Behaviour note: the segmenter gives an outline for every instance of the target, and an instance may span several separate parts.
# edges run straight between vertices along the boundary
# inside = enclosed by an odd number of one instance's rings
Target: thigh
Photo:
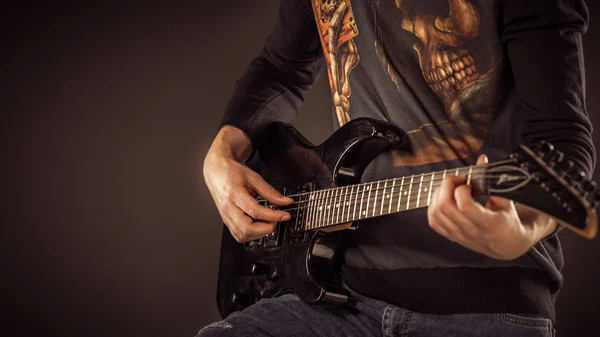
[[[321,337],[350,336],[381,336],[381,320],[353,308],[343,307],[327,307],[320,305],[313,305],[302,302],[296,295],[289,294],[273,299],[264,299],[242,311],[233,313],[222,321],[216,322],[205,327],[198,333],[197,337],[234,336],[269,337],[281,336],[300,337],[317,336]]]
[[[416,337],[505,337],[550,337],[554,336],[552,321],[546,318],[507,314],[465,314],[443,315],[431,315],[418,313],[395,307],[388,307],[385,312],[383,318],[383,332],[385,337],[399,336]]]

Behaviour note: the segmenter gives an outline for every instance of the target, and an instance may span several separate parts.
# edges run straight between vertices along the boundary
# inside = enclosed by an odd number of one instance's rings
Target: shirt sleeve
[[[240,128],[250,137],[254,149],[258,148],[263,132],[268,125],[275,121],[289,121],[296,115],[303,100],[305,94],[313,84],[324,61],[317,28],[314,17],[310,0],[281,0],[277,22],[268,38],[262,51],[251,63],[244,74],[235,84],[232,97],[229,101],[219,128],[225,125],[231,125]]]
[[[547,140],[564,153],[566,158],[573,160],[580,169],[590,175],[595,165],[595,151],[591,136],[592,126],[586,109],[585,95],[584,57],[582,47],[582,34],[587,30],[588,10],[584,0],[500,0],[499,4],[501,36],[513,71],[519,108],[525,119],[525,126],[522,138],[524,145],[532,145],[541,140]]]

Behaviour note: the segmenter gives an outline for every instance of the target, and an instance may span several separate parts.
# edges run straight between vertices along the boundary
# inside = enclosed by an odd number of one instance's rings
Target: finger
[[[483,245],[482,245],[476,240],[471,239],[467,234],[465,234],[460,226],[457,226],[445,213],[441,213],[437,215],[437,227],[439,228],[438,233],[444,236],[448,239],[462,246],[479,253],[489,255],[493,253]]]
[[[455,204],[454,195],[454,189],[458,186],[464,184],[466,180],[466,178],[462,176],[450,176],[444,178],[439,189],[439,193],[437,202],[440,207],[445,207],[449,204],[453,205]]]
[[[499,197],[495,196],[490,196],[488,200],[488,207],[493,210],[496,211],[516,211],[515,205],[513,201],[509,199]]]
[[[456,216],[468,219],[472,223],[478,227],[488,227],[493,220],[494,212],[477,203],[472,196],[472,190],[471,186],[463,185],[456,188],[454,192],[458,213]]]
[[[248,178],[249,186],[254,189],[259,195],[267,200],[272,203],[279,206],[285,206],[291,204],[293,201],[293,199],[284,196],[280,193],[268,183],[259,175],[253,172]]]
[[[278,210],[274,210],[270,208],[260,205],[258,201],[247,193],[241,193],[235,201],[236,205],[249,216],[255,220],[262,220],[268,222],[273,222],[286,221],[291,218],[290,214],[286,212]]]
[[[483,154],[479,156],[477,160],[476,165],[482,165],[487,164],[489,163],[489,159],[488,159],[487,155]]]
[[[245,242],[261,238],[273,231],[275,223],[270,223],[259,221],[255,221],[242,211],[241,209],[237,208],[231,212],[230,217],[231,221],[230,226],[234,227],[237,234],[238,242]]]

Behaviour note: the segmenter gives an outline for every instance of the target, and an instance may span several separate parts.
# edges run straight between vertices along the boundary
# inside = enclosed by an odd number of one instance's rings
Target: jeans
[[[475,314],[434,315],[414,312],[353,293],[356,302],[346,307],[334,307],[318,304],[306,304],[295,295],[288,294],[272,299],[264,299],[240,312],[234,312],[224,320],[208,325],[201,330],[196,337],[237,336],[261,337],[266,336],[287,336],[302,337],[307,336],[332,337],[337,336],[366,337],[370,336],[451,337],[457,336],[464,337],[520,337],[555,336],[552,321],[546,318],[502,313],[494,314],[479,313]]]

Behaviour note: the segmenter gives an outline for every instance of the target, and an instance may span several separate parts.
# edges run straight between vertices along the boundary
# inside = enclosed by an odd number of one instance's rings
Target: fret
[[[369,189],[368,188],[366,184],[363,187],[361,198],[360,206],[359,211],[359,218],[358,216],[359,220],[362,214],[362,209],[364,197],[365,190]]]
[[[421,177],[419,185],[417,198],[416,207],[417,208],[419,207],[421,191],[422,190],[423,174],[421,174]]]
[[[390,198],[389,202],[388,213],[391,213],[391,211],[393,200],[394,195],[393,194],[396,179],[392,179],[392,186],[390,194]]]
[[[366,219],[367,215],[368,217],[368,212],[370,201],[371,194],[373,189],[373,186],[371,182],[368,187],[367,205],[366,205],[364,213]]]
[[[344,217],[346,205],[347,194],[348,186],[346,186],[342,188],[343,193],[342,191],[341,193],[342,197],[340,199],[343,197],[341,209],[341,222],[344,222]]]
[[[347,206],[348,209],[347,210],[346,221],[352,219],[351,213],[352,205],[353,205],[352,198],[354,193],[358,194],[357,193],[354,189],[355,186],[358,188],[356,185],[351,185],[350,192],[348,195]],[[354,205],[355,207],[355,204]]]
[[[299,229],[298,224],[299,217],[297,215],[295,216],[294,227],[293,225],[294,231],[297,231]],[[293,203],[299,203],[297,204],[301,205],[302,196],[301,195],[293,201],[295,202]],[[297,207],[300,208],[301,206]]]
[[[331,192],[330,207],[330,217],[328,223],[329,224],[333,224],[336,210],[335,208],[336,202],[335,203],[337,192],[337,188],[333,188]]]
[[[378,192],[380,183],[378,182],[376,186],[375,191],[374,202],[372,215],[375,216],[376,205]],[[367,210],[368,208],[368,203],[367,205]]]
[[[308,211],[306,225],[306,229],[310,229],[313,222],[314,206],[314,192],[310,192],[309,195]]]
[[[335,223],[339,223],[340,204],[341,196],[342,196],[341,192],[342,188],[338,188],[336,189],[337,201],[335,202],[336,212],[336,219]]]
[[[329,224],[330,224],[330,220],[331,214],[332,205],[331,198],[333,194],[333,190],[332,189],[328,189],[325,201],[325,220],[323,224],[325,226]]]
[[[350,188],[350,193],[346,195],[346,205],[347,209],[346,214],[346,220],[347,222],[350,218],[351,201],[353,190],[354,185],[351,185]]]
[[[466,184],[469,185],[470,185],[471,178],[473,166],[470,166],[469,169],[468,173],[467,180]]]
[[[414,179],[414,175],[412,175],[411,178],[408,189],[408,196],[406,204],[406,209],[408,210],[409,208],[409,204],[411,196],[413,180]]]
[[[360,185],[357,185],[356,195],[355,198],[354,205],[353,216],[353,220],[356,220],[356,211],[358,195],[360,191]]]
[[[319,191],[318,204],[318,216],[317,223],[315,223],[315,229],[323,224],[323,207],[325,192],[325,190],[321,190]]]
[[[431,177],[429,189],[428,194],[427,205],[429,205],[431,200],[431,196],[433,185],[434,177],[435,173],[433,172],[432,171]]]
[[[399,196],[397,208],[397,212],[401,211],[400,210],[401,201],[404,184],[405,177],[402,177],[401,183],[400,186]]]
[[[387,181],[388,183],[387,179],[384,184],[384,188],[382,196],[382,200],[381,204],[380,215],[383,214],[383,210],[385,202],[386,196]],[[390,198],[391,198],[392,197],[390,196],[387,197]],[[391,199],[390,199],[390,203],[391,201]]]
[[[319,191],[316,191],[313,195],[313,213],[311,223],[311,229],[313,229],[316,224],[318,220],[318,199]]]

